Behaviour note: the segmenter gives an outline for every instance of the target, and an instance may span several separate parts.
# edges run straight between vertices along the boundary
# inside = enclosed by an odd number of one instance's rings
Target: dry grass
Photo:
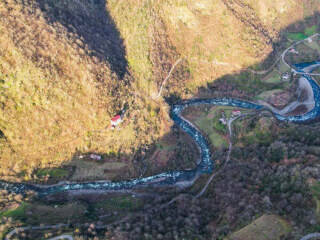
[[[13,175],[22,171],[27,171],[29,176],[34,168],[52,166],[56,166],[72,158],[76,152],[101,152],[108,153],[121,151],[128,154],[143,144],[149,144],[164,128],[154,128],[161,120],[157,116],[148,117],[156,106],[151,104],[148,108],[141,96],[134,97],[134,88],[127,84],[128,76],[126,80],[121,80],[111,71],[107,62],[103,62],[88,50],[88,46],[75,44],[81,42],[81,37],[74,33],[72,39],[67,29],[57,22],[51,24],[46,20],[45,15],[35,4],[23,5],[10,1],[2,1],[0,5],[0,37],[1,95],[0,128],[5,137],[1,141],[1,171],[3,175]],[[126,102],[130,105],[135,99],[135,105],[131,107],[130,111],[135,111],[135,121],[122,127],[121,132],[103,131],[109,124],[110,118],[120,110]],[[158,112],[166,115],[165,109]]]
[[[282,239],[282,237],[292,230],[292,226],[290,225],[280,217],[276,215],[263,215],[245,227],[225,238],[225,240],[254,240],[258,239],[265,240],[277,240]]]
[[[2,0],[0,4],[0,89],[0,129],[4,135],[1,139],[1,152],[0,173],[4,176],[13,175],[24,170],[28,173],[25,180],[29,178],[34,168],[56,166],[71,160],[77,152],[121,153],[130,157],[138,148],[144,148],[168,132],[171,125],[168,113],[169,108],[162,100],[152,101],[148,98],[158,90],[159,84],[177,58],[182,57],[184,62],[177,68],[168,82],[164,94],[190,98],[199,88],[221,76],[259,62],[265,58],[272,49],[256,31],[240,20],[238,16],[253,16],[275,39],[281,29],[298,19],[311,15],[316,6],[301,7],[301,0],[281,1],[270,5],[265,1],[243,1],[244,7],[235,4],[238,17],[221,1],[198,0],[194,1],[188,0],[170,1],[164,0],[154,1],[140,0],[136,1],[112,0],[108,1],[106,8],[120,33],[125,45],[124,57],[128,63],[127,73],[122,77],[117,76],[112,69],[118,58],[105,56],[113,52],[114,31],[109,40],[108,34],[101,36],[82,35],[83,31],[72,30],[80,20],[81,24],[88,22],[92,23],[91,30],[104,24],[98,22],[97,7],[90,5],[91,1],[79,0],[66,1],[38,0]],[[126,123],[122,125],[120,131],[102,131],[108,126],[110,118],[126,105],[130,106]],[[70,14],[70,19],[53,19],[47,16],[55,10],[59,16],[63,13]],[[270,17],[275,22],[267,22]]]
[[[154,1],[148,1],[142,0],[131,3],[127,1],[108,1],[108,9],[115,20],[119,30],[126,42],[129,63],[137,77],[137,85],[145,92],[151,94],[155,91],[158,82],[157,78],[161,75],[157,69],[159,65],[164,66],[161,70],[166,72],[166,64],[172,64],[174,58],[183,57],[185,66],[179,72],[180,78],[172,79],[168,82],[169,91],[184,97],[190,97],[191,92],[195,93],[200,86],[206,86],[206,82],[211,82],[220,77],[258,63],[265,59],[272,50],[272,44],[266,42],[259,32],[247,23],[243,23],[241,17],[257,22],[275,42],[278,38],[280,31],[292,23],[314,14],[315,9],[319,8],[319,4],[311,5],[305,1],[280,1],[276,3],[265,1],[231,1],[230,3],[236,14],[233,13],[231,8],[225,5],[223,1],[193,0],[168,1],[164,0]],[[154,58],[153,50],[158,44],[157,56]],[[168,61],[161,61],[164,57]],[[162,43],[167,40],[167,44]]]

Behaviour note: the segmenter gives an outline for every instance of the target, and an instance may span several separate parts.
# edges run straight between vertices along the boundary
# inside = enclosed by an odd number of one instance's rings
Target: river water
[[[7,190],[8,192],[23,193],[30,190],[37,192],[41,196],[45,196],[49,194],[75,190],[79,191],[84,190],[126,190],[148,186],[171,185],[181,185],[192,184],[196,178],[202,174],[207,174],[213,172],[214,163],[211,159],[210,149],[207,141],[195,127],[181,116],[182,110],[190,106],[202,105],[204,104],[208,105],[231,106],[242,108],[261,110],[264,106],[247,101],[229,98],[224,98],[220,99],[196,99],[188,100],[173,106],[171,110],[171,116],[176,125],[192,137],[197,144],[200,150],[200,159],[199,163],[195,169],[187,170],[180,170],[167,172],[147,177],[125,181],[116,182],[106,181],[101,181],[78,183],[68,183],[57,185],[37,185],[0,181],[0,190]],[[315,103],[315,107],[310,111],[300,116],[285,116],[277,114],[274,114],[278,120],[296,123],[304,123],[315,119],[320,116],[320,86],[309,76],[305,74],[301,77],[305,77],[311,85],[314,93]],[[293,66],[297,72],[304,73],[309,73],[320,66],[320,61],[318,62],[297,64]]]

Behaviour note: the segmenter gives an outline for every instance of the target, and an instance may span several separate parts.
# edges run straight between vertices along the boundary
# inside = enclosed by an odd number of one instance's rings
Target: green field
[[[306,28],[304,33],[309,36],[310,36],[316,33],[317,31],[317,25],[313,25],[312,27]]]
[[[226,142],[223,138],[213,127],[213,120],[209,118],[208,119],[206,115],[204,115],[202,116],[196,120],[195,124],[203,131],[207,134],[210,140],[210,141],[213,145],[214,146],[220,148],[218,147],[226,146]]]
[[[295,41],[299,41],[304,39],[316,33],[317,31],[317,25],[314,25],[308,28],[306,28],[304,32],[292,33],[288,32],[287,34],[286,32],[286,35],[290,40]]]
[[[118,197],[109,199],[106,201],[95,204],[94,207],[99,210],[100,209],[107,211],[132,211],[140,209],[142,206],[142,201],[139,199],[132,198],[131,196],[122,196]]]
[[[279,61],[277,64],[270,73],[263,77],[262,81],[268,83],[281,83],[281,78],[283,73],[290,70],[282,61]]]
[[[316,51],[320,54],[320,47],[318,43],[317,42],[318,38],[314,38],[312,42],[310,43],[306,43],[307,46]]]
[[[67,176],[69,172],[68,171],[67,169],[61,168],[56,168],[54,169],[41,169],[36,172],[36,175],[39,177],[44,177],[48,175],[49,177],[56,178],[62,178]]]
[[[197,126],[204,132],[207,134],[212,145],[218,148],[223,146],[225,147],[227,146],[227,142],[224,136],[227,135],[227,127],[219,122],[219,117],[220,119],[221,115],[220,111],[223,109],[227,118],[231,117],[232,110],[234,109],[233,107],[223,106],[219,106],[208,112],[203,113],[194,121]]]
[[[292,227],[279,216],[275,215],[263,215],[248,225],[227,237],[223,240],[258,240],[256,239],[263,240],[280,240],[283,236],[292,231]]]
[[[286,33],[286,36],[291,40],[295,41],[299,41],[304,39],[307,38],[307,35],[303,33],[299,32],[301,33]]]
[[[281,81],[281,76],[277,70],[274,70],[264,78],[264,82],[271,83],[280,83]]]
[[[284,91],[281,89],[275,89],[273,90],[265,91],[261,93],[261,94],[254,98],[257,100],[266,100],[275,93],[278,93]]]
[[[28,209],[29,204],[24,202],[23,202],[20,206],[14,209],[9,209],[4,211],[0,213],[0,218],[5,217],[10,217],[14,219],[20,219],[25,214],[27,207]]]

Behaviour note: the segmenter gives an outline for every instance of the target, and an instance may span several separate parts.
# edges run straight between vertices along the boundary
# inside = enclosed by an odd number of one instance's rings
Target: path
[[[70,235],[61,235],[53,238],[47,239],[50,240],[63,240],[64,239],[69,240],[73,240],[73,237]]]
[[[229,161],[230,160],[230,156],[232,151],[232,122],[242,116],[246,116],[250,114],[251,113],[246,113],[248,114],[242,114],[228,120],[227,123],[228,128],[229,132],[229,147],[226,160],[222,168],[220,168],[217,172],[213,173],[207,181],[205,186],[203,188],[195,197],[196,198],[198,198],[202,196],[213,179],[215,177],[223,170]]]
[[[304,75],[315,76],[320,76],[320,74],[312,73],[302,73],[298,72],[289,65],[285,60],[285,56],[288,51],[296,45],[307,40],[307,39],[311,39],[317,36],[320,36],[320,34],[315,34],[305,39],[301,40],[297,42],[296,42],[283,51],[282,55],[281,56],[282,62],[296,74]]]
[[[25,184],[12,183],[0,181],[0,189],[11,190],[15,192],[23,192],[32,190],[45,195],[65,191],[77,190],[77,192],[90,190],[95,191],[122,191],[130,189],[136,186],[150,186],[147,184],[165,184],[176,185],[180,182],[188,180],[193,183],[196,178],[201,174],[206,174],[211,172],[214,164],[211,160],[210,153],[210,149],[206,140],[196,128],[189,122],[184,120],[181,116],[181,111],[185,108],[193,105],[197,106],[203,104],[227,106],[261,110],[263,106],[247,101],[236,99],[223,98],[219,99],[191,99],[177,105],[173,106],[172,113],[172,117],[176,124],[180,127],[194,139],[200,149],[202,159],[197,168],[192,170],[176,171],[167,172],[143,178],[120,182],[100,181],[80,183],[69,183],[61,185],[44,186],[40,186]],[[311,114],[302,116],[291,116],[287,118],[284,116],[277,116],[277,119],[284,121],[297,122],[305,122],[320,116],[320,105],[316,103],[315,111]],[[9,239],[15,234],[23,230],[38,230],[53,229],[61,227],[68,226],[67,224],[45,226],[16,228],[6,235],[5,239]],[[231,124],[237,117],[228,120],[228,127],[230,138],[229,149],[226,161],[224,166],[229,162],[232,148],[232,129]],[[282,55],[282,59],[287,66],[295,73],[304,75],[307,79],[309,75],[320,75],[320,74],[315,74],[303,72],[299,72],[287,64],[284,59],[286,52],[292,47],[300,42],[299,41],[284,51]],[[219,171],[211,175],[203,189],[194,197],[198,198],[203,195],[212,180],[219,172]],[[157,97],[160,96],[164,85],[175,67],[181,60],[180,58],[172,67],[167,77],[162,83]],[[320,98],[320,87],[314,82],[312,86],[317,102]],[[184,196],[179,195],[163,206],[169,205]],[[304,237],[310,236],[301,240],[305,240],[319,235],[315,233]],[[311,38],[320,34],[314,34]],[[320,65],[320,61],[314,64]],[[305,68],[302,66],[300,70]]]
[[[254,70],[250,68],[247,69],[247,71],[249,71],[254,74],[261,75],[265,74],[272,70],[272,69],[278,62],[281,58],[281,56],[277,58],[277,59],[268,69],[259,71]]]
[[[170,70],[169,74],[167,76],[163,81],[161,84],[160,89],[157,95],[157,96],[150,98],[152,99],[156,99],[160,97],[162,93],[164,85],[171,75],[173,70],[174,70],[174,69],[182,59],[180,57],[173,65]]]
[[[194,197],[197,198],[198,198],[202,196],[213,179],[215,177],[222,171],[229,161],[230,160],[230,156],[232,149],[232,129],[231,125],[233,121],[237,119],[237,118],[241,116],[238,116],[228,120],[227,123],[228,128],[229,132],[229,149],[228,151],[226,160],[222,168],[221,168],[216,172],[213,173],[207,181],[205,185],[201,191]]]
[[[57,229],[63,227],[67,227],[70,225],[66,224],[58,224],[56,225],[50,225],[42,226],[28,227],[24,227],[16,228],[11,231],[5,236],[5,240],[10,240],[13,235],[18,234],[18,232],[24,231],[27,230],[40,230]]]
[[[319,239],[320,237],[320,233],[313,233],[306,235],[299,240],[308,240],[314,238],[315,238]]]

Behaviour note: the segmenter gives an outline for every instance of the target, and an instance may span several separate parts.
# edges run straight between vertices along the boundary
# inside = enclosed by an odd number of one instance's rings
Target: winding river
[[[11,183],[0,180],[0,189],[10,192],[21,193],[31,190],[37,192],[39,196],[45,196],[49,194],[57,193],[74,190],[80,191],[83,190],[111,190],[109,191],[126,190],[150,186],[168,185],[185,186],[190,185],[194,182],[196,178],[202,174],[207,174],[213,172],[214,163],[211,159],[210,149],[207,141],[196,128],[193,124],[188,121],[181,116],[182,110],[190,106],[201,105],[205,104],[208,105],[231,106],[250,109],[261,110],[264,106],[246,101],[228,98],[220,99],[196,99],[188,100],[173,106],[171,110],[171,116],[176,125],[192,137],[197,144],[200,150],[200,160],[196,168],[191,170],[185,170],[165,172],[160,174],[142,178],[119,182],[103,181],[76,183],[69,183],[53,185],[36,185],[20,183]],[[277,114],[273,114],[278,120],[283,121],[297,123],[304,123],[315,119],[320,116],[320,87],[310,76],[302,73],[310,73],[315,69],[320,67],[320,61],[316,62],[299,64],[294,65],[294,71],[299,73],[308,80],[312,87],[315,101],[315,107],[310,111],[300,116],[286,116]]]

